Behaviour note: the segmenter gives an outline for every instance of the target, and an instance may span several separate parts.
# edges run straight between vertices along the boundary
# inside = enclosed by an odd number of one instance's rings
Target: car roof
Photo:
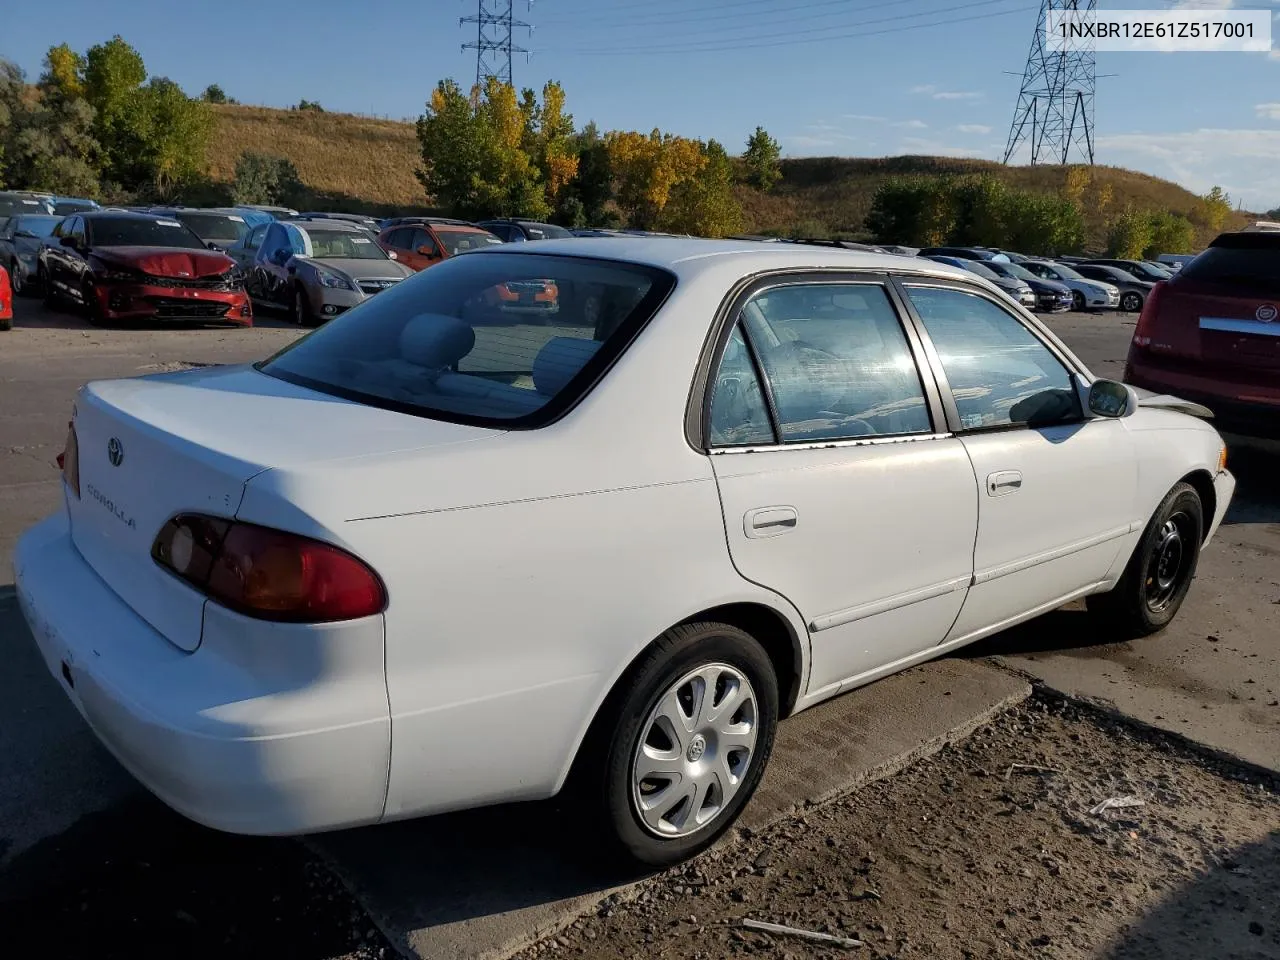
[[[276,221],[277,223],[293,225],[300,229],[322,227],[326,229],[332,229],[343,230],[355,233],[368,233],[368,229],[360,224],[350,220],[326,218],[317,216],[306,220],[298,220]]]
[[[468,252],[467,256],[524,255],[572,256],[624,261],[667,269],[680,277],[689,277],[729,260],[738,262],[744,274],[761,271],[823,268],[877,272],[913,273],[927,276],[959,278],[969,282],[983,283],[983,279],[966,270],[922,258],[849,250],[838,247],[813,246],[798,244],[674,237],[648,237],[620,235],[612,237],[579,237],[498,245]]]

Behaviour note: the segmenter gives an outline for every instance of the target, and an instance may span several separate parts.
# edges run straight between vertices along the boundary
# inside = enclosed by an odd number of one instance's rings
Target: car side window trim
[[[792,270],[764,273],[745,279],[726,295],[709,332],[690,390],[690,399],[686,413],[686,439],[695,450],[705,454],[722,454],[908,442],[942,438],[950,434],[942,428],[948,421],[939,388],[916,325],[907,312],[903,294],[894,285],[889,274],[832,269]],[[931,427],[929,432],[833,439],[780,441],[782,436],[772,385],[762,369],[750,331],[744,325],[744,337],[769,411],[775,442],[770,445],[713,447],[711,443],[711,409],[715,380],[727,343],[739,321],[746,304],[767,289],[783,286],[807,285],[876,285],[884,291],[901,327],[919,378]]]
[[[921,341],[941,393],[941,400],[946,416],[945,420],[950,434],[967,435],[1035,429],[1025,422],[975,427],[965,427],[962,422],[950,383],[940,357],[923,321],[910,298],[906,286],[954,290],[982,298],[1016,321],[1060,362],[1073,377],[1091,380],[1091,375],[1075,358],[1065,351],[1038,326],[1027,322],[1025,318],[1011,311],[984,289],[946,278],[921,276],[895,275],[892,280],[901,300],[900,309],[904,310]]]

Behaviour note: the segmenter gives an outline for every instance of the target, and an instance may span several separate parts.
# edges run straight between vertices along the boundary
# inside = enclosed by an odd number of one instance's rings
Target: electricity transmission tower
[[[476,40],[462,44],[462,50],[475,50],[477,63],[476,74],[476,85],[483,85],[491,76],[506,84],[512,83],[512,54],[528,54],[527,50],[514,44],[513,32],[517,28],[532,29],[528,23],[514,19],[514,0],[478,0],[478,10],[475,16],[460,18],[460,25],[474,24],[476,28]]]
[[[1077,162],[1094,163],[1094,106],[1096,83],[1096,54],[1092,41],[1077,40],[1060,50],[1049,50],[1046,38],[1046,22],[1051,11],[1078,11],[1086,14],[1096,10],[1098,0],[1042,0],[1036,30],[1029,54],[1003,160],[1007,164],[1023,143],[1030,143],[1031,163],[1067,164],[1074,150]]]

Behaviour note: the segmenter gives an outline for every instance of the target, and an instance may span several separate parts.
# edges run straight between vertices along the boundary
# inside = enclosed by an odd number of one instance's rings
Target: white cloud
[[[1235,0],[1177,0],[1168,7],[1173,10],[1208,9],[1231,9],[1235,7]]]
[[[981,98],[985,95],[979,92],[942,90],[933,84],[919,85],[910,88],[909,93],[917,95],[926,95],[935,100],[942,101],[976,100]]]
[[[1224,129],[1202,128],[1178,133],[1137,133],[1100,136],[1097,141],[1098,160],[1111,165],[1130,167],[1170,179],[1197,193],[1202,193],[1219,184],[1235,199],[1239,198],[1247,209],[1268,210],[1280,203],[1280,169],[1274,161],[1280,153],[1280,129]]]
[[[1274,120],[1280,120],[1280,102],[1269,102],[1255,105],[1255,110],[1259,118]]]
[[[993,128],[987,125],[975,124],[959,124],[955,129],[959,132],[969,134],[979,134],[983,135],[991,133]]]
[[[907,129],[926,129],[928,125],[922,121],[915,119],[896,122],[891,126]]]
[[[886,118],[879,116],[859,114],[844,114],[841,116],[845,119],[864,122],[870,122],[879,123],[886,122]]]

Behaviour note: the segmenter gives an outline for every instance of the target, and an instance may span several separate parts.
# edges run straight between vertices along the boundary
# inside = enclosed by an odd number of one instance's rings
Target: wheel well
[[[734,603],[707,609],[685,619],[682,623],[689,623],[710,621],[723,623],[737,627],[752,636],[762,645],[769,657],[779,683],[780,715],[784,717],[790,713],[799,696],[802,677],[803,659],[801,647],[788,622],[776,611],[762,604],[750,603]]]
[[[1190,485],[1195,489],[1201,500],[1205,510],[1205,521],[1201,539],[1207,538],[1212,519],[1216,514],[1216,491],[1212,477],[1207,471],[1199,470],[1184,477],[1181,481]]]

